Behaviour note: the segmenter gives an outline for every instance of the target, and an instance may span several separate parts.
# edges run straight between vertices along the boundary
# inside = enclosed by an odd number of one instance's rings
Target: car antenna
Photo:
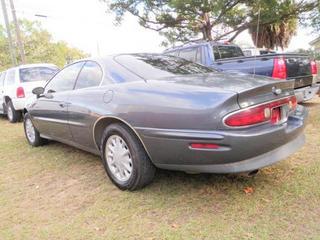
[[[255,40],[255,48],[256,52],[254,58],[253,76],[253,78],[255,77],[256,73],[256,64],[257,54],[256,54],[258,49],[257,47],[258,41],[259,29],[260,21],[261,5],[259,5],[258,18],[257,24],[257,28]]]

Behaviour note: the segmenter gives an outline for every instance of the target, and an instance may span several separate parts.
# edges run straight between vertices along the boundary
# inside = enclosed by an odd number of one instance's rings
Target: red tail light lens
[[[16,90],[16,94],[17,98],[24,98],[25,97],[25,93],[23,87],[18,87]]]
[[[270,119],[271,113],[270,114],[270,109],[266,106],[258,106],[260,107],[251,108],[240,112],[227,118],[225,121],[225,124],[232,127],[236,127],[247,126],[256,124],[264,122]]]
[[[256,106],[241,110],[228,116],[224,120],[224,124],[230,127],[243,127],[250,126],[266,122],[271,122],[269,123],[276,124],[282,120],[281,111],[281,106],[288,105],[288,111],[295,110],[297,105],[297,101],[295,96],[289,97]]]
[[[208,143],[191,143],[190,146],[191,148],[196,149],[216,149],[220,148],[220,146],[216,144]]]
[[[285,60],[282,56],[281,58],[275,58],[274,61],[274,66],[272,76],[272,78],[281,79],[286,79],[287,77],[287,69]]]
[[[312,75],[317,75],[318,71],[316,62],[313,60],[311,62],[310,60],[311,70]]]
[[[278,123],[281,119],[281,108],[279,107],[272,109],[271,122],[273,124],[274,124]]]

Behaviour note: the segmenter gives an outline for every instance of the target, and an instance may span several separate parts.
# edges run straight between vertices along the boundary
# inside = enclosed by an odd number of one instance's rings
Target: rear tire
[[[47,139],[40,137],[40,133],[37,131],[32,122],[29,113],[26,113],[24,117],[24,130],[26,138],[28,142],[31,146],[36,147],[41,146],[47,143]]]
[[[12,101],[8,101],[7,106],[7,117],[10,123],[15,123],[21,120],[22,115],[21,111],[19,111],[15,110],[14,105],[13,107]]]
[[[142,188],[152,182],[156,169],[149,158],[142,144],[130,128],[123,124],[111,124],[104,130],[100,147],[102,160],[107,174],[113,183],[120,189],[133,191]]]

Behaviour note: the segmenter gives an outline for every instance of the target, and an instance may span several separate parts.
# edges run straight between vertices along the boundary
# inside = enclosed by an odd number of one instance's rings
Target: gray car
[[[156,168],[178,170],[193,173],[203,172],[212,173],[233,173],[254,171],[285,158],[297,150],[304,142],[304,129],[307,112],[304,107],[297,105],[293,90],[294,81],[277,81],[264,77],[252,76],[240,73],[220,73],[208,68],[176,57],[153,54],[121,54],[98,59],[81,60],[66,67],[56,74],[44,87],[33,89],[38,99],[25,109],[24,129],[27,140],[33,146],[39,146],[51,139],[70,145],[101,156],[106,172],[114,184],[124,190],[133,190],[143,187],[152,181]]]

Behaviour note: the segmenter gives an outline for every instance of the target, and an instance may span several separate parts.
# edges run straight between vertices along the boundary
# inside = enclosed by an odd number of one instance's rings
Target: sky
[[[125,18],[121,26],[114,26],[114,15],[107,11],[106,4],[96,0],[14,0],[18,18],[23,18],[40,21],[43,27],[50,32],[55,40],[62,40],[67,42],[70,46],[78,48],[94,56],[102,56],[108,54],[138,52],[160,52],[164,50],[160,45],[163,39],[157,32],[143,28],[138,23],[136,18],[128,14]],[[302,48],[306,49],[310,47],[308,43],[317,37],[310,33],[310,29],[299,28],[296,36],[294,36],[287,50],[292,51],[298,48]],[[237,42],[252,45],[252,40],[246,31],[238,36]],[[46,18],[35,17],[35,14],[46,15]],[[2,16],[0,20],[3,24]]]

